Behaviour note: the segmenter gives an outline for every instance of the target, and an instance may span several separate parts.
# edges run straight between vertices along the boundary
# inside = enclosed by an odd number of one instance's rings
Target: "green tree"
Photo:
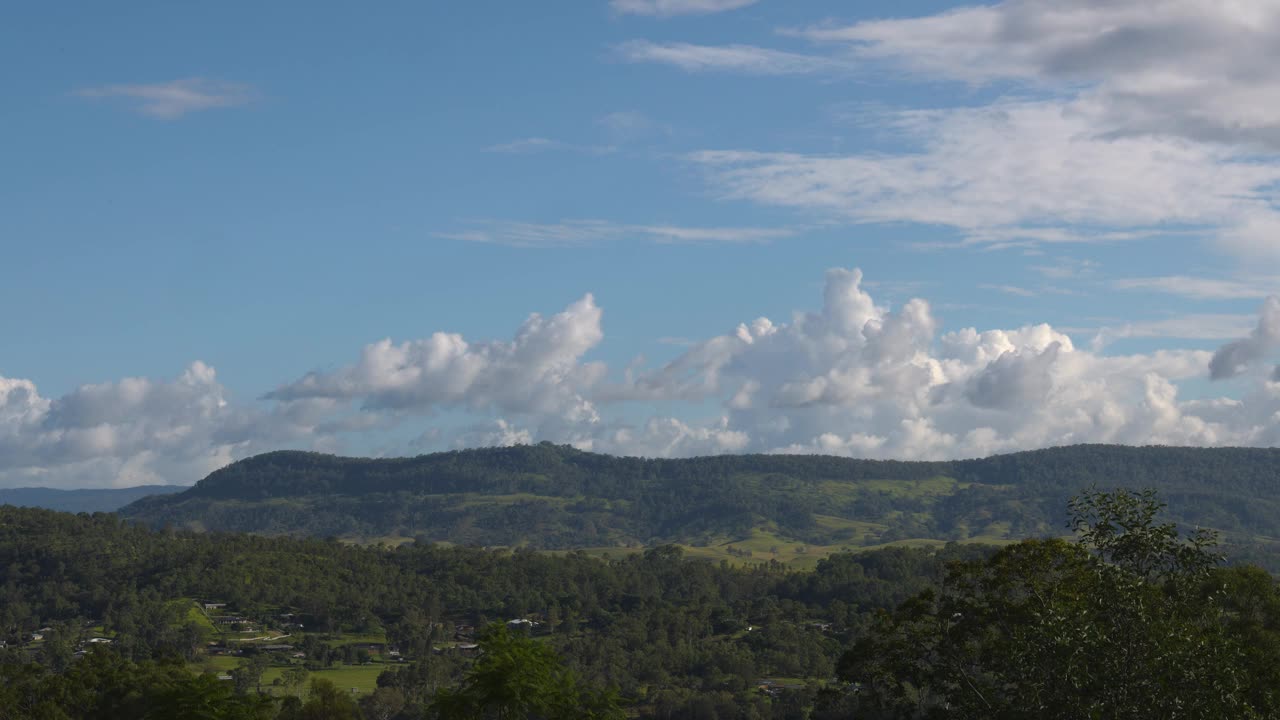
[[[341,690],[329,680],[317,678],[312,680],[307,701],[300,704],[295,701],[282,708],[277,720],[360,720],[363,716],[357,703],[348,693]]]
[[[860,684],[860,703],[889,717],[1033,718],[1228,718],[1273,717],[1276,709],[1270,684],[1275,672],[1256,672],[1269,663],[1246,655],[1244,638],[1235,631],[1221,582],[1215,584],[1214,534],[1202,530],[1182,538],[1173,524],[1157,522],[1162,507],[1153,491],[1089,491],[1070,501],[1071,526],[1078,534],[1078,544],[1057,540],[1031,540],[1008,546],[988,560],[955,564],[938,591],[926,591],[903,605],[842,658],[838,672],[847,681]],[[1267,659],[1272,667],[1279,658],[1272,647],[1255,643],[1254,654],[1272,649]],[[1264,593],[1275,596],[1274,583]]]
[[[549,647],[524,635],[510,632],[503,624],[493,624],[486,629],[479,640],[482,656],[468,672],[459,688],[438,691],[430,708],[433,716],[442,720],[619,720],[623,717],[614,693],[593,688],[579,680],[575,673],[563,666],[561,658]]]

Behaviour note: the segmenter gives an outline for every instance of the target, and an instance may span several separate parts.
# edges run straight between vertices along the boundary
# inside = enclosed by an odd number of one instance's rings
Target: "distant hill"
[[[544,549],[619,548],[678,542],[712,557],[800,560],[836,550],[892,543],[987,542],[1064,533],[1066,500],[1086,487],[1157,487],[1179,524],[1217,528],[1236,542],[1267,542],[1280,535],[1280,449],[1221,448],[1217,449],[1083,445],[948,462],[875,461],[819,456],[739,455],[678,459],[616,457],[547,444],[459,451],[396,459],[363,459],[302,452],[272,452],[243,460],[215,472],[185,492],[143,498],[119,511],[123,516],[155,526],[277,534],[324,536],[393,542],[409,538],[483,545],[524,546]]]
[[[188,486],[149,485],[114,489],[83,489],[67,490],[33,487],[0,489],[0,505],[10,505],[22,507],[35,507],[76,513],[83,512],[113,512],[143,497],[151,495],[171,494],[185,490]]]

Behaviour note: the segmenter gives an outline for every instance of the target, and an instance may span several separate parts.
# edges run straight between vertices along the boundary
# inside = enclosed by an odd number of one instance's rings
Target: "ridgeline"
[[[807,566],[830,552],[895,544],[940,544],[948,541],[989,542],[1065,534],[1065,502],[1085,488],[1155,488],[1169,505],[1168,516],[1183,526],[1218,529],[1238,554],[1244,545],[1266,547],[1280,534],[1280,449],[1143,447],[1082,445],[947,462],[874,461],[823,456],[735,455],[681,459],[615,457],[544,444],[447,452],[410,458],[368,459],[289,451],[261,454],[218,470],[183,493],[143,498],[119,511],[123,516],[152,526],[279,535],[337,537],[364,542],[396,542],[413,539],[473,545],[566,549],[637,548],[676,542],[705,557],[785,561]]]

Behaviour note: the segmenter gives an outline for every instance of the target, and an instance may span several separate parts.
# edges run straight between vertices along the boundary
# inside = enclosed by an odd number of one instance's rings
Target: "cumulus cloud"
[[[581,393],[599,380],[605,369],[600,365],[581,362],[582,356],[602,340],[601,312],[590,293],[554,316],[530,315],[511,341],[469,342],[459,334],[438,332],[427,338],[395,344],[389,338],[366,346],[355,363],[331,372],[313,372],[266,395],[267,399],[286,401],[320,399],[344,402],[358,401],[369,410],[424,410],[455,407],[481,411],[555,415],[574,420],[596,420],[596,409]]]
[[[1260,411],[1245,416],[1178,399],[1178,382],[1206,375],[1212,353],[1185,349],[1111,357],[1075,347],[1068,336],[1046,324],[994,331],[971,328],[942,332],[928,302],[918,298],[893,309],[877,303],[865,289],[859,270],[829,271],[821,311],[798,314],[788,323],[761,318],[698,344],[665,366],[632,374],[624,388],[599,388],[620,398],[704,403],[714,397],[723,405],[724,417],[706,429],[737,432],[743,450],[773,452],[817,452],[869,457],[914,459],[960,457],[1078,442],[1193,444],[1249,443],[1266,435],[1273,420]],[[1254,399],[1258,408],[1275,404]]]
[[[1212,379],[1223,379],[1237,376],[1259,361],[1280,342],[1280,298],[1270,295],[1263,304],[1257,326],[1248,337],[1233,341],[1222,346],[1214,354],[1210,362],[1210,375]]]
[[[75,93],[81,97],[97,99],[122,98],[133,102],[137,111],[142,114],[162,119],[176,119],[190,113],[212,109],[234,107],[249,103],[253,98],[252,89],[245,85],[203,78],[195,77],[154,84],[116,84],[82,89]]]
[[[59,398],[43,398],[32,381],[0,377],[0,486],[35,485],[60,486],[190,483],[255,447],[250,436],[236,430],[252,426],[241,413],[230,408],[212,367],[196,361],[172,381],[130,377],[116,382],[81,386]],[[273,434],[259,436],[266,444],[282,438],[285,426],[278,423]]]
[[[1280,341],[1280,298],[1267,298],[1251,333],[1212,352],[1185,349],[1114,355],[1077,347],[1062,330],[1043,324],[1004,329],[944,329],[925,298],[890,306],[873,299],[858,269],[829,270],[818,309],[777,321],[761,317],[691,344],[674,360],[651,368],[638,363],[618,373],[587,357],[603,340],[602,311],[588,294],[553,316],[530,315],[510,339],[473,341],[442,331],[421,339],[369,343],[353,363],[283,384],[260,403],[235,407],[212,368],[197,362],[173,380],[136,378],[80,387],[59,398],[45,398],[29,380],[0,377],[0,485],[124,485],[155,482],[191,482],[223,464],[256,452],[283,447],[369,452],[366,445],[346,446],[351,439],[389,431],[413,418],[448,414],[451,420],[410,443],[414,451],[454,446],[503,445],[550,440],[601,452],[662,456],[750,452],[821,453],[880,458],[925,459],[964,457],[1081,442],[1188,445],[1280,444],[1280,384],[1266,359]],[[1182,400],[1178,384],[1191,379],[1236,377],[1245,387],[1240,397]],[[1183,332],[1172,317],[1168,329],[1131,327],[1130,336]],[[1208,316],[1190,320],[1190,325],[1227,321]]]

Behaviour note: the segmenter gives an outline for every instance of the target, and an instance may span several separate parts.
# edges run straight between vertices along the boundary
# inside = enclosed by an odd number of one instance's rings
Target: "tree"
[[[362,714],[356,701],[328,680],[316,678],[312,680],[307,701],[299,705],[293,704],[282,709],[278,720],[360,720]]]
[[[271,662],[265,654],[255,654],[230,671],[234,688],[237,694],[244,695],[254,688],[261,693],[261,677]]]
[[[623,717],[614,693],[589,687],[563,665],[560,657],[546,645],[524,635],[510,632],[505,625],[493,624],[478,639],[482,655],[468,672],[459,688],[438,691],[431,705],[431,714],[440,720],[619,720]]]
[[[1269,687],[1275,673],[1256,671],[1280,660],[1273,647],[1266,662],[1246,657],[1244,637],[1234,631],[1221,583],[1215,584],[1214,534],[1200,530],[1183,539],[1173,524],[1156,521],[1162,508],[1153,491],[1089,491],[1070,501],[1071,526],[1078,534],[1078,544],[1057,540],[1029,540],[1009,546],[987,560],[954,565],[938,591],[926,591],[901,606],[840,660],[839,674],[859,687],[859,704],[890,717],[1029,718],[1229,718],[1272,717],[1277,709]],[[1274,582],[1263,592],[1275,596]],[[1255,643],[1253,653],[1269,647]]]
[[[281,677],[283,685],[288,692],[293,693],[300,689],[306,682],[310,674],[307,668],[302,665],[297,665],[287,669],[282,672]]]

